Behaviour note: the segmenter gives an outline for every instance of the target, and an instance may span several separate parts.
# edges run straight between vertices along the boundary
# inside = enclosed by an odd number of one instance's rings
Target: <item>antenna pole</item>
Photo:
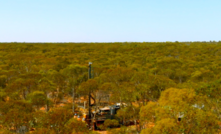
[[[90,99],[88,101],[89,105],[88,110],[89,116],[88,114],[89,118],[89,127],[91,124],[91,91],[89,88],[89,94],[88,98]],[[88,79],[91,79],[91,68],[92,62],[89,62],[88,71]]]

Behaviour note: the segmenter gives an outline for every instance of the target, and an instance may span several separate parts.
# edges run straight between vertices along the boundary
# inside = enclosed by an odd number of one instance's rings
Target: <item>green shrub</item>
[[[119,122],[116,120],[115,119],[111,120],[112,119],[107,119],[106,121],[105,119],[104,126],[107,128],[111,128],[119,126]]]

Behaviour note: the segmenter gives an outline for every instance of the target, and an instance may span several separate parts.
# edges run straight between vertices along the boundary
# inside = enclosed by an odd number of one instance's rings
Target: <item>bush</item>
[[[105,119],[104,126],[103,124],[104,128],[111,128],[118,127],[119,126],[119,122],[116,120],[115,119],[111,120],[112,119],[107,119],[106,121]]]
[[[125,126],[124,126],[119,129],[112,129],[108,130],[108,134],[131,134],[136,133],[138,132],[134,132],[129,128]]]

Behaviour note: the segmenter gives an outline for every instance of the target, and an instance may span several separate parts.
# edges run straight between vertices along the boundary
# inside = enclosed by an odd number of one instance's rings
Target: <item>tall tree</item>
[[[69,65],[68,67],[63,70],[63,73],[66,77],[67,75],[66,80],[68,84],[69,89],[71,89],[72,95],[73,104],[72,107],[72,111],[75,112],[75,95],[77,87],[83,82],[87,80],[87,67],[78,65]]]

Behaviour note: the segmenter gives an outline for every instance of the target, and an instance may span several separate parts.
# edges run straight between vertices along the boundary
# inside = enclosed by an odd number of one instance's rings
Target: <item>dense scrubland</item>
[[[86,99],[89,89],[95,97],[99,91],[97,98],[102,98],[102,95],[110,94],[110,98],[109,103],[113,104],[119,102],[127,104],[127,106],[119,110],[117,114],[118,118],[125,122],[129,120],[139,121],[136,131],[143,134],[149,133],[154,134],[170,133],[171,134],[183,133],[188,134],[219,133],[220,128],[221,114],[221,42],[176,42],[154,43],[138,43],[134,42],[116,43],[13,43],[0,43],[0,132],[5,133],[12,133],[26,131],[34,128],[34,133],[96,133],[89,130],[83,122],[73,119],[74,112],[79,110],[74,102],[78,96],[84,96]],[[109,133],[133,133],[124,127],[120,129],[110,130]],[[67,97],[71,97],[73,101],[61,107],[56,106]],[[88,79],[88,62],[92,62],[92,75],[93,79]],[[40,109],[45,106],[45,110]],[[27,129],[22,131],[22,127]]]

